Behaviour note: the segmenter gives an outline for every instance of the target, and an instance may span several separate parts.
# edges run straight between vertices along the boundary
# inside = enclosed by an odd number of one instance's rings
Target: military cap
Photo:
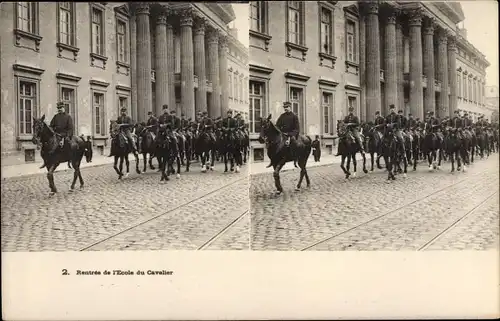
[[[350,112],[355,110],[354,109],[353,107],[349,107],[349,109],[348,109]]]
[[[395,105],[394,104],[390,104],[389,108],[391,109],[395,109]]]
[[[60,109],[58,108],[63,108],[64,107],[64,103],[62,102],[58,102],[56,105],[57,108]]]
[[[208,111],[203,111],[203,115],[208,115]]]
[[[380,111],[377,111],[376,110],[375,115],[379,115],[380,113]]]
[[[468,113],[466,112],[465,111],[464,116],[468,116]]]
[[[169,112],[172,114],[176,113],[176,110],[174,109]]]
[[[148,111],[148,115],[152,115],[154,113],[152,111]]]
[[[434,112],[433,111],[429,111],[429,113],[430,115],[434,115]]]
[[[184,117],[186,115],[183,113],[181,113],[181,117]]]
[[[398,113],[403,113],[403,111],[402,110],[398,110]]]
[[[455,114],[459,114],[459,110],[455,110],[454,112]]]
[[[229,109],[230,110],[227,110],[228,115],[230,112],[232,115],[233,111]]]
[[[126,106],[125,108],[124,106],[123,109],[122,107],[120,111],[122,112],[126,112],[127,110]]]
[[[168,109],[168,105],[166,104],[165,104],[161,107],[164,109]]]
[[[408,115],[409,117],[412,116],[413,116],[410,112]]]
[[[284,108],[288,108],[291,107],[291,103],[287,101],[288,102],[283,102],[283,106]]]

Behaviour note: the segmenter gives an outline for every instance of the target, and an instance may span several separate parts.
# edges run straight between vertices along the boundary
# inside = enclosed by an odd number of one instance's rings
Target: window
[[[302,105],[303,90],[300,88],[290,87],[290,95],[289,100],[292,105],[291,111],[297,115],[299,119],[300,127],[300,131],[304,133],[304,124],[301,116],[302,116]]]
[[[458,97],[463,97],[462,94],[461,74],[460,72],[457,72],[457,87]]]
[[[332,15],[333,17],[332,11],[326,8],[322,7],[321,10],[321,24],[320,29],[321,41],[320,46],[321,44],[320,52],[328,54],[333,56],[333,22]]]
[[[234,95],[233,97],[236,101],[238,98],[238,85],[239,85],[237,76],[236,75],[235,73],[234,78]]]
[[[357,61],[356,44],[356,26],[354,22],[350,20],[347,20],[346,34],[347,36],[347,44],[346,48],[347,52],[347,60],[351,62],[355,62]]]
[[[35,34],[37,33],[37,21],[38,17],[37,12],[37,3],[33,2],[17,2],[17,29],[30,33]]]
[[[19,81],[18,94],[19,99],[18,112],[18,121],[19,135],[32,135],[32,121],[33,117],[36,117],[37,87],[36,83],[27,81]]]
[[[97,8],[93,7],[92,10],[92,53],[97,54],[103,56],[104,54],[104,38],[103,21],[104,23],[103,16],[103,11]]]
[[[233,88],[233,79],[232,74],[233,73],[229,72],[228,76],[228,80],[229,96],[231,98],[233,98],[234,91]]]
[[[468,99],[468,96],[467,77],[464,73],[463,78],[462,86],[463,88],[463,95],[464,99]]]
[[[354,96],[348,96],[348,108],[354,108],[354,113],[357,114],[357,109],[358,111],[357,104],[357,98]]]
[[[61,96],[60,100],[64,103],[64,108],[66,112],[67,113],[72,116],[72,117],[74,121],[76,117],[75,98],[75,91],[73,88],[61,87]]]
[[[473,101],[472,100],[473,96],[472,87],[472,80],[473,79],[469,78],[468,85],[469,100]]]
[[[332,116],[332,110],[333,96],[331,93],[323,92],[322,97],[323,120],[323,134],[328,134],[333,135]]]
[[[94,92],[93,95],[94,122],[94,127],[95,135],[104,136],[106,135],[105,122],[104,98],[104,93],[102,93]]]
[[[240,77],[239,80],[239,100],[242,101],[243,101],[243,77]]]
[[[119,96],[118,103],[118,111],[120,112],[122,108],[126,108],[127,110],[127,112],[129,112],[128,103],[128,99],[127,97]]]
[[[288,41],[292,43],[302,45],[304,40],[303,38],[302,25],[303,27],[302,14],[301,16],[303,3],[300,1],[288,1]]]
[[[251,22],[250,29],[252,30],[261,33],[265,33],[267,32],[266,27],[266,21],[265,8],[266,2],[264,1],[251,1],[250,4],[250,24]]]
[[[74,11],[74,3],[70,2],[58,2],[59,10],[59,37],[58,42],[64,44],[73,46],[75,45],[74,26],[74,18],[75,20]]]
[[[263,114],[264,90],[264,84],[259,82],[251,81],[249,83],[250,102],[249,105],[250,112],[249,127],[250,125],[249,131],[252,133],[260,133],[260,119]]]
[[[117,25],[117,31],[116,35],[117,39],[117,57],[119,62],[123,62],[126,63],[128,62],[127,43],[126,38],[127,40],[127,34],[126,29],[127,31],[127,26],[125,22],[117,19],[116,21]]]

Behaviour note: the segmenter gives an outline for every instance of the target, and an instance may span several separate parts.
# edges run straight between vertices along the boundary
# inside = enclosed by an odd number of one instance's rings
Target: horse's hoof
[[[143,173],[139,170],[136,170],[136,173],[140,175],[141,174]]]
[[[228,171],[227,167],[224,171],[224,173],[228,172]]]
[[[82,185],[81,184],[80,189],[84,189],[84,185]]]
[[[406,178],[407,178],[407,174],[405,173],[403,173],[403,177]]]
[[[124,178],[128,178],[129,174],[130,173],[126,173],[124,176]]]
[[[74,192],[74,187],[71,187],[69,190],[70,193]]]
[[[430,165],[428,169],[430,173],[432,171],[433,171],[432,165],[431,167]]]
[[[354,179],[357,175],[357,172],[353,172],[352,176]]]
[[[440,166],[437,166],[436,169],[439,170],[440,170]]]
[[[467,169],[465,165],[462,170],[464,172],[466,172]]]
[[[206,168],[202,168],[201,171],[202,173],[206,173]]]
[[[368,171],[367,169],[363,169],[363,171],[365,174],[369,172]]]
[[[238,173],[240,172],[240,170],[239,166],[236,166],[235,172]]]
[[[213,171],[214,169],[213,165],[212,167],[211,165],[210,170]]]
[[[55,195],[55,192],[49,192],[49,197],[50,197]]]
[[[301,190],[300,189],[299,187],[295,187],[295,191],[297,192]]]
[[[179,179],[180,179],[180,174],[176,174],[176,178]]]

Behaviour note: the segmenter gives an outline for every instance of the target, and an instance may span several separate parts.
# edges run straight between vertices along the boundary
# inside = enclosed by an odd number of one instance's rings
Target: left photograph
[[[248,167],[249,146],[248,125],[248,3],[107,2],[14,2],[0,4],[1,114],[1,252],[57,251],[194,250],[250,250],[250,213]]]

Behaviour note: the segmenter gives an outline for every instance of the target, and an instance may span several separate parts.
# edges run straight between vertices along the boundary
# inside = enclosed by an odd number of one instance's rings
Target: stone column
[[[167,41],[167,18],[165,12],[160,12],[157,19],[156,28],[155,62],[156,79],[155,83],[156,105],[155,113],[157,117],[162,114],[162,107],[164,104],[168,104],[168,98],[169,94],[168,87],[168,69],[167,52],[168,48]]]
[[[450,37],[448,40],[448,74],[450,90],[449,103],[449,116],[452,117],[454,112],[457,108],[458,92],[457,83],[457,78],[456,55],[456,41],[454,37]],[[479,94],[480,99],[478,100],[482,103],[481,91]]]
[[[427,78],[427,84],[426,93],[424,99],[424,112],[426,113],[429,111],[435,112],[435,78],[434,55],[434,42],[433,38],[434,32],[434,23],[433,19],[427,18],[425,21],[424,29],[423,33],[424,33],[424,58],[424,74]]]
[[[210,102],[209,116],[212,118],[216,118],[220,116],[220,96],[219,73],[219,57],[218,53],[219,33],[217,29],[210,28],[208,31],[208,60],[210,63],[208,70],[209,79],[212,83],[212,90]]]
[[[422,76],[423,72],[422,61],[422,50],[421,27],[422,18],[420,10],[414,10],[410,12],[409,23],[410,45],[410,110],[416,119],[417,118],[424,119],[423,108],[423,89]]]
[[[193,34],[192,30],[193,22],[193,14],[191,9],[185,9],[180,11],[181,45],[181,96],[182,112],[189,118],[195,119],[194,108],[194,66],[193,43]]]
[[[448,33],[446,30],[440,29],[438,35],[438,64],[437,68],[438,74],[438,79],[441,83],[441,91],[439,97],[439,105],[436,113],[438,117],[442,118],[447,115],[449,115],[449,108],[448,85],[448,56],[447,43]]]
[[[371,2],[365,4],[366,12],[366,81],[366,114],[368,118],[373,117],[376,111],[380,109],[381,100],[380,99],[381,92],[380,87],[380,41],[379,28],[378,11],[379,7],[377,2]]]
[[[198,89],[196,93],[196,104],[195,108],[196,112],[202,112],[207,110],[206,81],[206,72],[205,39],[205,32],[206,20],[200,17],[196,17],[195,21],[194,36],[194,68],[195,74],[198,78]]]
[[[170,109],[176,109],[175,84],[175,56],[174,41],[174,37],[173,26],[167,22],[171,16],[169,15],[167,20],[166,31],[167,53],[167,75],[168,83],[167,81],[168,93],[168,99],[167,103]]]
[[[404,42],[403,28],[402,21],[398,19],[396,26],[396,58],[397,80],[397,104],[399,108],[404,109],[405,104],[404,93]]]
[[[152,95],[151,72],[151,49],[150,32],[149,9],[149,5],[146,3],[138,3],[136,8],[137,40],[137,98],[138,114],[137,121],[141,122],[147,120],[147,111],[152,110]]]
[[[129,20],[130,32],[130,68],[131,90],[131,111],[130,115],[134,121],[138,121],[137,96],[137,38],[136,17],[133,8],[131,8],[132,15]]]
[[[392,104],[396,105],[398,109],[404,109],[404,106],[398,106],[397,93],[397,61],[396,22],[396,12],[392,8],[388,8],[386,14],[387,14],[386,18],[385,37],[384,55],[385,67],[385,106],[383,106],[383,111],[386,116],[389,111],[389,106]]]
[[[221,36],[219,40],[219,79],[221,94],[221,115],[225,116],[229,107],[229,99],[228,76],[228,67],[227,56],[228,40],[227,36]],[[242,90],[243,93],[243,87]]]
[[[359,49],[359,71],[361,92],[360,93],[360,114],[359,116],[361,121],[367,121],[368,119],[366,111],[366,96],[365,92],[366,88],[366,31],[365,16],[364,7],[360,5],[359,30],[359,43],[358,47]]]

